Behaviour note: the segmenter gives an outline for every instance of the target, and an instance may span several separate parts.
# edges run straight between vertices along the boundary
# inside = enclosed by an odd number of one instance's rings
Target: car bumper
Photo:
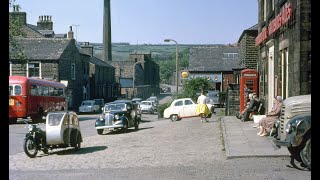
[[[80,113],[85,113],[92,112],[92,110],[79,110]]]
[[[112,129],[117,128],[121,128],[125,127],[121,124],[122,125],[116,125],[102,126],[97,126],[94,128],[99,129]]]
[[[141,113],[148,113],[153,111],[151,109],[147,109],[145,110],[141,110]]]
[[[283,146],[290,147],[291,145],[291,143],[285,140],[281,140],[274,138],[273,139],[273,143],[278,146]]]

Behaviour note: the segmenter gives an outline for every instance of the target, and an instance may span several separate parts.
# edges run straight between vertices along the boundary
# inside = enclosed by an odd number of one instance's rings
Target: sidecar
[[[49,112],[46,117],[46,143],[49,147],[53,148],[74,147],[78,150],[81,146],[81,142],[83,142],[80,126],[77,114],[75,112],[71,111],[56,111],[54,112]]]

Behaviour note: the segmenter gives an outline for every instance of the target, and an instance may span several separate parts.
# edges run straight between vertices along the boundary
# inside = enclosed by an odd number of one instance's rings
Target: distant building
[[[218,45],[202,46],[197,46],[190,48],[189,65],[188,72],[189,70],[189,78],[202,77],[206,78],[211,81],[214,85],[213,89],[219,90],[220,91],[224,91],[228,88],[228,84],[233,83],[239,77],[234,77],[233,73],[233,69],[237,69],[242,68],[239,64],[240,64],[239,57],[239,47],[236,45],[226,45],[216,44]]]
[[[142,52],[137,52],[129,54],[129,61],[111,61],[110,64],[116,68],[115,76],[120,84],[121,91],[121,95],[126,98],[140,97],[144,99],[148,98],[152,95],[158,95],[160,92],[160,78],[159,65],[151,59],[151,54],[146,54]]]

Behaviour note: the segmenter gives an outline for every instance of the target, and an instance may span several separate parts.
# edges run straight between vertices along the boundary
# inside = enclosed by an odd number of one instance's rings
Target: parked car
[[[155,102],[151,101],[142,101],[140,104],[141,113],[146,113],[155,114],[153,113],[158,110],[157,109]]]
[[[155,103],[157,107],[159,105],[159,101],[157,97],[156,96],[152,96],[147,99],[145,100],[147,101],[151,101]]]
[[[132,101],[136,103],[141,103],[142,99],[143,98],[134,98],[130,101]]]
[[[139,106],[130,100],[116,100],[116,101],[108,103],[106,103],[103,109],[103,113],[99,116],[95,123],[95,127],[99,135],[103,134],[104,130],[116,130],[120,129],[124,131],[125,132],[129,128],[133,127],[137,130],[139,126],[141,119],[141,114],[139,114],[137,107]]]
[[[222,105],[219,97],[219,91],[208,91],[207,95],[206,96],[207,98],[206,103],[209,104],[214,105],[214,107],[223,107],[223,103]]]
[[[276,132],[273,138],[273,141],[276,147],[281,148],[281,146],[286,146],[291,155],[291,164],[294,163],[294,159],[299,162],[301,162],[303,166],[311,170],[311,94],[307,95],[295,96],[287,98],[283,101],[283,105],[281,109],[281,113],[279,118],[275,123],[275,128]]]
[[[96,104],[100,106],[99,109],[100,111],[101,109],[104,105],[105,104],[104,99],[94,99],[95,103]]]
[[[101,105],[96,104],[95,100],[84,100],[81,104],[81,106],[79,106],[79,113],[94,113],[99,112],[101,111],[100,106]]]
[[[191,117],[195,117],[199,115],[197,113],[196,115],[196,110],[197,104],[190,98],[180,98],[182,99],[177,99],[173,101],[169,107],[165,109],[163,114],[164,118],[169,118],[173,121],[175,121],[184,118]],[[210,118],[212,114],[213,112],[214,114],[213,105],[209,104],[207,104],[207,105],[211,112],[208,116],[208,118]]]

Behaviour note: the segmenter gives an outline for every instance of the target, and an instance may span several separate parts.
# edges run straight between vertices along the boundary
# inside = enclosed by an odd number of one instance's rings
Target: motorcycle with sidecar
[[[49,112],[46,117],[45,129],[40,128],[37,124],[28,124],[28,132],[25,136],[23,147],[24,151],[28,157],[32,158],[36,157],[38,151],[42,151],[44,154],[48,154],[48,151],[56,148],[60,148],[73,147],[77,150],[81,148],[81,142],[83,142],[80,126],[77,114],[72,111],[57,111],[53,112]]]

